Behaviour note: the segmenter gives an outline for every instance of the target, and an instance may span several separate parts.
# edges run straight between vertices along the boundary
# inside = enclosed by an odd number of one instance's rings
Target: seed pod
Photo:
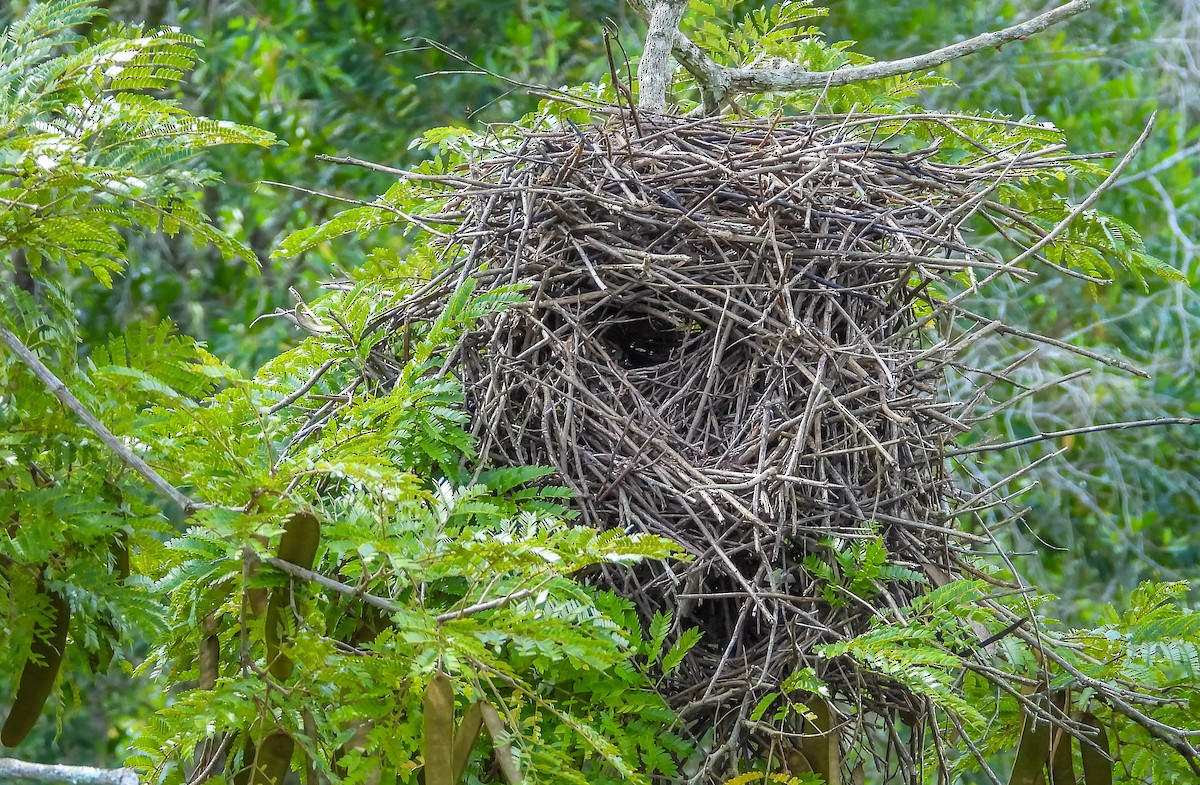
[[[783,754],[784,763],[788,773],[794,776],[797,776],[814,771],[812,766],[802,752],[792,747],[788,747]]]
[[[485,701],[481,701],[480,706],[484,724],[493,740],[494,759],[504,777],[510,785],[517,785],[523,781],[514,756],[511,744],[508,740],[509,735],[506,731],[503,722],[494,706]]]
[[[472,751],[482,732],[483,720],[481,701],[476,701],[467,709],[462,720],[454,734],[453,767],[453,782],[457,784],[463,781],[463,777]]]
[[[268,593],[265,588],[253,587],[244,589],[244,598],[250,618],[261,618],[267,609]],[[245,565],[244,577],[246,585],[251,583],[260,572],[260,565],[256,559]]]
[[[455,785],[454,772],[454,696],[452,682],[444,673],[438,672],[426,687],[423,700],[424,717],[423,740],[424,774],[425,785]]]
[[[266,610],[265,625],[265,646],[267,669],[276,680],[285,681],[291,677],[294,670],[294,662],[280,651],[283,640],[281,625],[291,607],[293,598],[292,583],[290,579],[285,587],[270,592]],[[278,558],[306,569],[312,569],[319,543],[320,525],[316,517],[307,512],[297,512],[288,517],[284,523],[284,531],[278,547]]]
[[[841,785],[842,764],[838,731],[834,725],[831,707],[825,699],[818,695],[813,695],[806,704],[814,717],[813,729],[814,733],[806,734],[802,741],[802,752],[816,774],[820,775],[828,785]]]
[[[266,736],[255,746],[249,742],[245,746],[241,768],[233,775],[234,785],[282,785],[290,770],[291,760],[295,745],[291,735],[276,729]]]
[[[274,731],[261,741],[258,748],[256,765],[250,779],[250,785],[282,785],[289,772],[295,742],[290,735],[281,731]]]
[[[278,558],[306,569],[311,569],[319,543],[320,525],[316,517],[305,511],[292,513],[284,522],[284,531],[280,541],[277,553]]]
[[[1112,758],[1108,736],[1104,726],[1096,716],[1089,712],[1083,715],[1082,723],[1092,728],[1096,734],[1090,741],[1080,740],[1083,775],[1085,785],[1113,785],[1115,764]]]
[[[249,785],[250,778],[252,773],[256,758],[256,749],[248,738],[243,746],[242,766],[235,771],[232,777],[232,782],[236,785]]]
[[[64,597],[41,586],[39,581],[39,590],[50,600],[50,613],[45,625],[41,630],[36,630],[31,646],[30,655],[23,668],[15,698],[0,734],[0,741],[4,746],[15,747],[24,740],[39,718],[45,703],[53,689],[61,664],[65,649],[70,620],[70,607]]]
[[[1048,761],[1051,741],[1051,727],[1049,723],[1030,714],[1025,717],[1023,731],[1017,748],[1016,759],[1007,785],[1046,785],[1046,769]],[[1038,701],[1039,705],[1046,705],[1045,695],[1041,695]]]
[[[363,719],[353,719],[341,725],[343,732],[350,732],[350,736],[337,751],[331,761],[331,768],[338,777],[343,779],[347,776],[348,771],[344,761],[346,757],[355,752],[363,752],[367,745],[369,736],[374,727],[373,723],[369,720]],[[382,771],[377,760],[373,760],[371,766],[367,768],[363,775],[364,785],[380,785]]]
[[[1073,736],[1060,728],[1056,728],[1053,733],[1050,754],[1050,785],[1076,785],[1077,781],[1072,750]],[[1065,716],[1069,717],[1071,713],[1071,698],[1069,690],[1061,689],[1055,691],[1052,695],[1052,700],[1056,708]]]
[[[210,613],[204,617],[201,623],[201,630],[202,636],[198,658],[198,685],[200,689],[211,690],[215,688],[216,683],[219,672],[219,659],[220,655],[218,631],[218,622],[215,614]]]

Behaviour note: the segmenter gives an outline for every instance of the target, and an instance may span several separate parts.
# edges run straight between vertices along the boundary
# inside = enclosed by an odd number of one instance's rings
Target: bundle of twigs
[[[947,295],[1003,276],[1027,274],[968,244],[962,227],[978,214],[1035,242],[1037,226],[999,210],[988,196],[1001,180],[1066,164],[1054,149],[987,154],[961,166],[934,162],[930,150],[910,151],[875,141],[882,127],[901,134],[905,118],[870,116],[809,117],[735,122],[640,116],[612,108],[601,126],[530,131],[482,153],[469,170],[440,178],[453,195],[445,214],[425,218],[454,224],[442,241],[451,268],[400,306],[393,324],[430,314],[468,277],[490,286],[525,284],[529,301],[488,320],[457,348],[454,365],[464,384],[482,459],[496,465],[553,465],[589,524],[657,534],[675,541],[692,559],[597,577],[644,611],[673,610],[677,627],[699,626],[705,635],[666,690],[684,716],[717,725],[717,746],[735,747],[754,702],[800,666],[813,666],[834,689],[867,707],[920,714],[920,704],[881,679],[812,656],[813,646],[857,635],[875,614],[896,612],[916,593],[963,572],[962,552],[984,538],[956,527],[956,519],[995,502],[988,493],[959,494],[945,471],[947,446],[969,428],[996,377],[977,374],[977,393],[964,400],[947,400],[944,382],[967,346],[990,332],[1020,332],[973,316]],[[832,563],[834,550],[881,536],[890,569],[877,582],[877,601],[829,602],[824,582],[803,565],[810,555]]]

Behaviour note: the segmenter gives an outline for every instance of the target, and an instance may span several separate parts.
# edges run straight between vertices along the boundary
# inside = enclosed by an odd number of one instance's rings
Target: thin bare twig
[[[268,557],[264,562],[292,576],[315,584],[341,595],[358,599],[367,604],[382,610],[394,613],[403,611],[403,606],[388,599],[374,595],[316,572],[275,557]],[[440,624],[474,614],[498,608],[535,594],[533,590],[518,590],[507,595],[480,602],[435,616],[434,620]]]
[[[168,482],[107,428],[69,389],[63,382],[4,325],[0,323],[0,339],[30,370],[46,387],[56,397],[69,409],[124,463],[183,510],[184,514],[189,516],[199,510],[209,508],[208,504],[192,500]]]
[[[1002,443],[974,445],[948,451],[945,456],[950,457],[986,452],[1001,451],[1044,441],[1078,435],[1115,430],[1126,430],[1136,428],[1171,425],[1195,426],[1200,424],[1200,418],[1161,417],[1156,418],[1096,425],[1049,432]]]
[[[274,414],[291,405],[304,396],[321,378],[326,373],[338,362],[338,358],[331,358],[326,361],[312,373],[310,377],[298,388],[268,409],[268,414]]]

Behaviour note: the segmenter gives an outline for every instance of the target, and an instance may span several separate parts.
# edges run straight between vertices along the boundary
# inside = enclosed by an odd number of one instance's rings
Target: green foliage
[[[972,647],[971,630],[965,623],[968,619],[977,620],[983,611],[973,604],[982,596],[983,584],[977,581],[960,581],[936,588],[910,603],[906,617],[909,623],[904,625],[875,616],[870,630],[851,640],[822,646],[818,653],[827,658],[850,656],[870,669],[907,687],[913,694],[927,698],[935,707],[952,713],[974,731],[982,729],[986,723],[984,705],[964,695],[960,685],[961,655]]]
[[[173,600],[170,627],[146,664],[188,677],[199,644],[196,617],[215,613],[221,620],[222,674],[213,693],[178,703],[139,738],[140,761],[165,773],[216,728],[235,732],[264,711],[281,717],[285,730],[298,734],[301,716],[317,716],[318,749],[336,749],[349,721],[362,718],[390,740],[377,764],[407,781],[419,751],[419,708],[410,701],[403,712],[391,703],[397,689],[421,684],[440,661],[468,702],[483,697],[501,708],[531,782],[579,771],[576,782],[605,781],[610,770],[636,780],[635,772],[673,766],[656,731],[671,715],[627,661],[639,651],[611,613],[629,620],[630,612],[594,597],[567,577],[589,565],[668,557],[670,550],[662,540],[562,526],[561,489],[523,487],[545,471],[513,469],[486,471],[474,485],[458,484],[460,458],[470,452],[455,385],[431,375],[446,347],[469,322],[505,303],[506,298],[471,298],[469,287],[415,343],[411,358],[388,393],[339,408],[318,435],[303,443],[295,437],[308,418],[302,406],[265,417],[278,390],[334,356],[354,373],[356,329],[372,314],[341,308],[347,332],[314,338],[266,367],[254,380],[235,381],[204,406],[160,406],[152,427],[167,476],[205,499],[257,498],[259,508],[248,515],[215,508],[195,517],[187,534],[172,543],[157,590]],[[260,627],[240,625],[248,595],[263,579],[245,576],[245,542],[270,542],[283,508],[304,498],[324,521],[317,570],[390,603],[376,634],[345,652],[330,641],[355,641],[374,612],[357,601],[331,600],[306,612],[288,652],[309,687],[250,692],[246,663],[262,659]],[[308,394],[326,396],[341,370],[336,367]]]
[[[875,535],[860,539],[841,541],[826,537],[820,542],[828,557],[812,555],[805,558],[803,567],[823,582],[822,593],[824,600],[834,607],[841,607],[856,599],[860,601],[869,600],[881,591],[886,581],[904,581],[925,583],[924,575],[889,561],[889,553],[880,535]]]
[[[72,300],[56,279],[82,268],[106,286],[125,263],[122,227],[190,229],[196,238],[232,255],[245,255],[239,243],[211,227],[197,212],[190,189],[209,176],[183,163],[198,150],[229,143],[270,144],[271,136],[254,129],[200,118],[140,91],[173,86],[195,59],[192,38],[176,32],[114,26],[104,40],[88,44],[74,31],[99,13],[87,3],[57,2],[35,6],[9,29],[0,45],[0,276],[3,325],[50,364],[74,393],[118,435],[131,439],[143,423],[148,399],[198,395],[211,391],[220,379],[220,364],[189,339],[173,335],[171,326],[146,324],[100,348],[86,364],[77,359],[78,330]],[[39,581],[67,599],[72,611],[70,665],[77,671],[106,669],[114,654],[142,634],[161,628],[158,607],[146,581],[122,575],[120,551],[133,551],[136,568],[154,559],[164,524],[142,498],[142,487],[93,435],[77,426],[47,389],[4,350],[0,357],[0,496],[6,537],[0,538],[0,582],[6,601],[0,633],[13,647],[0,665],[0,682],[11,683],[24,660],[42,606],[30,602],[31,587]]]
[[[189,162],[197,151],[231,143],[267,146],[274,137],[248,126],[199,118],[163,98],[196,63],[195,40],[179,32],[107,25],[86,2],[34,4],[0,44],[0,255],[4,325],[52,367],[76,397],[174,484],[208,506],[182,523],[149,503],[145,487],[9,353],[0,355],[0,636],[10,643],[0,662],[0,686],[12,687],[50,607],[40,584],[66,598],[72,611],[64,690],[76,697],[114,661],[162,684],[171,702],[137,727],[134,762],[159,782],[181,782],[197,749],[224,743],[233,772],[272,740],[290,740],[291,762],[337,782],[417,781],[422,773],[424,690],[438,673],[450,676],[459,716],[482,699],[496,707],[515,760],[529,782],[614,783],[680,779],[693,745],[645,674],[671,675],[701,636],[659,613],[643,636],[631,605],[573,580],[586,568],[677,556],[663,540],[570,526],[569,495],[535,466],[476,469],[460,390],[444,366],[464,329],[521,299],[520,290],[464,284],[445,310],[392,336],[375,328],[390,307],[444,265],[425,243],[443,195],[410,177],[324,223],[329,208],[306,196],[279,209],[274,187],[250,197]],[[938,712],[941,738],[959,739],[956,722],[979,734],[981,754],[1000,757],[1015,744],[1023,721],[1016,696],[996,691],[979,664],[1034,683],[1044,676],[1112,729],[1127,780],[1190,783],[1191,772],[1144,728],[1097,697],[1103,687],[1137,685],[1159,698],[1147,710],[1156,722],[1194,730],[1200,711],[1200,621],[1184,607],[1185,583],[1145,584],[1128,598],[1128,609],[1098,608],[1099,627],[1055,633],[1052,663],[1038,662],[1023,639],[1009,633],[981,655],[979,628],[994,634],[1049,603],[1049,597],[992,596],[983,581],[958,581],[912,599],[898,624],[877,613],[862,636],[822,647],[825,658],[847,658],[929,700]],[[385,54],[393,44],[363,4],[331,3],[317,15],[286,3],[268,3],[257,18],[213,10],[221,38],[185,101],[213,101],[238,119],[269,125],[296,143],[267,161],[236,152],[240,177],[291,181],[315,151],[430,157],[415,172],[448,171],[482,144],[483,136],[457,126],[432,130],[407,147],[421,126],[392,126],[432,102],[443,124],[498,95],[497,87],[468,88],[457,74],[423,97]],[[251,374],[236,369],[264,352],[238,346],[237,363],[226,363],[155,315],[109,340],[96,333],[98,299],[75,290],[85,276],[109,287],[133,257],[154,266],[135,233],[153,231],[198,243],[214,276],[200,285],[158,270],[164,304],[187,290],[198,311],[238,303],[229,322],[252,321],[279,292],[243,293],[246,272],[292,227],[273,258],[307,254],[327,271],[339,237],[391,235],[334,292],[291,313],[310,335]],[[871,62],[810,24],[825,13],[804,2],[775,3],[743,14],[736,2],[694,3],[684,28],[717,61],[738,66],[788,59],[820,72]],[[402,18],[406,32],[427,32],[443,13],[474,13],[512,44],[477,51],[492,69],[532,79],[568,66],[575,83],[604,73],[597,43],[573,44],[591,3],[532,3],[515,15],[483,3]],[[1179,275],[1149,253],[1130,221],[1088,210],[1045,252],[1049,262],[1096,277],[1127,276],[1142,288]],[[899,145],[935,147],[944,160],[968,163],[976,153],[967,136],[986,146],[1040,149],[1062,143],[1059,129],[1028,119],[967,113],[936,123],[915,118],[878,126]],[[891,563],[882,538],[822,542],[829,558],[806,561],[831,607],[874,605],[890,584],[924,584],[923,575]],[[938,75],[914,75],[867,84],[747,99],[741,108],[755,112],[886,111],[920,114],[915,95],[948,83]],[[1097,180],[1104,170],[1080,159],[1064,165],[1063,178],[1029,179],[994,196],[1031,218],[1031,238],[1065,218],[1078,200],[1065,178]],[[315,568],[327,585],[309,585],[272,566],[288,516],[301,510],[321,521]],[[752,710],[752,721],[805,714],[804,695],[832,696],[813,668],[799,668]],[[307,183],[324,187],[385,190],[381,173],[355,173]],[[589,119],[580,110],[547,103],[517,126]],[[815,783],[816,778],[755,771],[730,782]],[[470,760],[468,782],[489,766],[490,742],[480,741]],[[503,97],[493,112],[514,117],[533,100]],[[426,49],[419,69],[442,67],[445,53]],[[262,595],[289,598],[264,615],[255,606]],[[295,672],[266,661],[273,648],[282,648]],[[187,4],[164,4],[165,12],[194,22]],[[611,98],[611,84],[571,89]],[[251,231],[245,245],[214,226]],[[681,79],[674,95],[688,109],[690,87]],[[218,333],[229,350],[245,327]],[[1039,634],[1055,632],[1053,621],[1033,616]],[[963,773],[976,765],[965,753],[952,762]],[[507,143],[502,129],[486,142]]]
[[[1155,742],[1144,725],[1109,707],[1101,685],[1137,685],[1164,698],[1143,709],[1154,722],[1192,732],[1199,731],[1200,681],[1197,677],[1197,644],[1200,640],[1200,623],[1195,612],[1180,604],[1188,589],[1183,583],[1145,583],[1130,596],[1130,609],[1120,614],[1109,605],[1104,609],[1105,625],[1092,629],[1061,630],[1053,620],[1037,617],[1037,628],[1053,659],[1036,657],[1030,640],[1012,634],[1000,609],[1023,614],[1054,599],[1046,596],[989,596],[985,581],[954,581],[913,599],[903,611],[906,625],[875,617],[870,630],[850,640],[821,646],[819,653],[826,658],[846,657],[926,698],[942,715],[946,733],[962,727],[979,736],[972,742],[986,758],[1002,756],[1016,747],[1024,719],[1015,694],[997,690],[985,673],[997,671],[1035,684],[1042,680],[1051,689],[1069,689],[1072,710],[1095,713],[1119,743],[1113,754],[1128,781],[1191,782],[1195,774],[1181,757],[1170,754]],[[960,776],[979,767],[975,756],[960,754],[953,767]],[[994,634],[1009,631],[986,651],[980,648],[981,629]]]
[[[315,335],[248,378],[163,323],[142,323],[77,359],[78,332],[70,296],[51,276],[86,269],[107,286],[126,260],[119,228],[187,230],[227,252],[253,258],[244,247],[211,227],[192,203],[192,189],[210,176],[183,166],[185,157],[207,146],[232,142],[270,143],[269,134],[192,117],[177,106],[132,90],[169,88],[193,62],[192,38],[109,25],[99,41],[85,44],[71,28],[95,17],[82,3],[39,5],[13,28],[4,46],[3,75],[34,73],[26,90],[3,92],[4,245],[22,252],[6,259],[6,291],[8,328],[51,366],[77,398],[172,482],[207,505],[177,535],[147,503],[138,481],[8,351],[0,355],[0,418],[4,423],[0,485],[6,527],[0,543],[5,609],[0,624],[9,647],[0,680],[11,684],[49,607],[36,594],[40,583],[67,598],[72,612],[68,662],[105,669],[112,656],[144,636],[152,644],[139,672],[165,674],[176,688],[170,704],[139,729],[134,760],[162,782],[183,780],[183,763],[207,742],[226,738],[233,772],[250,754],[292,739],[298,756],[338,781],[359,781],[379,770],[409,782],[419,773],[422,684],[441,668],[451,674],[464,701],[485,698],[497,708],[527,781],[638,781],[655,772],[672,774],[689,747],[664,729],[674,718],[632,662],[648,658],[630,608],[569,579],[585,567],[673,556],[662,539],[565,526],[564,489],[534,485],[545,470],[512,468],[470,475],[471,444],[456,382],[438,372],[463,329],[520,298],[511,288],[477,293],[469,281],[436,318],[410,327],[394,379],[357,390],[384,334],[370,326],[404,291],[391,278],[362,276],[357,285],[302,310]],[[261,563],[274,553],[287,514],[308,509],[322,521],[316,569],[346,588],[342,594],[288,588],[288,578]],[[285,592],[294,599],[274,612],[289,634],[271,630],[255,607],[259,592]],[[312,427],[312,408],[340,395],[350,399]],[[282,650],[294,668],[267,668],[268,648]],[[117,545],[135,554],[131,577],[123,576]],[[693,636],[655,658],[677,663]],[[348,744],[354,727],[370,728],[364,744]],[[317,376],[305,397],[290,395],[307,378]],[[216,648],[215,664],[198,654]]]
[[[981,313],[1013,320],[1045,334],[1073,336],[1071,341],[1109,355],[1123,356],[1152,376],[1148,382],[1095,368],[1089,374],[1031,398],[989,424],[999,441],[1093,423],[1198,415],[1200,394],[1187,357],[1200,310],[1196,289],[1198,266],[1194,230],[1200,210],[1200,183],[1194,167],[1200,93],[1188,42],[1196,39],[1196,16],[1170,3],[1126,3],[1096,0],[1091,11],[1045,33],[942,67],[938,73],[957,82],[958,89],[928,91],[920,100],[931,109],[959,112],[985,107],[1016,117],[1034,114],[1055,124],[1079,151],[1124,151],[1156,110],[1156,128],[1118,186],[1098,204],[1122,234],[1131,225],[1143,235],[1148,264],[1112,262],[1128,252],[1100,256],[1115,269],[1106,274],[1087,246],[1069,242],[1069,237],[1102,236],[1105,227],[1087,219],[1065,239],[1067,260],[1116,281],[1078,296],[1080,281],[1046,270],[1034,282],[998,291],[978,306]],[[1200,523],[1200,489],[1193,463],[1200,446],[1200,428],[1113,430],[1072,440],[1067,457],[1039,467],[1038,485],[1022,496],[1029,526],[1004,528],[1001,541],[1019,551],[1037,551],[1040,557],[1021,564],[1023,572],[1038,585],[1059,587],[1059,612],[1075,621],[1095,622],[1105,598],[1126,598],[1142,580],[1196,579],[1200,555],[1192,535]],[[1036,9],[1026,4],[962,3],[947,5],[905,0],[887,4],[842,0],[824,25],[831,38],[855,38],[883,61],[929,50],[1028,15]],[[999,393],[1007,397],[1074,370],[1044,352]],[[981,467],[985,485],[1046,454],[1055,443],[989,456]],[[1058,184],[1060,197],[1078,204],[1089,182]],[[1144,267],[1161,260],[1177,273],[1163,276]],[[1190,287],[1171,282],[1186,273]]]
[[[392,179],[385,174],[313,164],[316,154],[350,155],[406,167],[425,157],[408,143],[432,125],[470,124],[519,116],[536,104],[536,99],[479,74],[425,42],[431,38],[493,71],[536,84],[561,85],[596,78],[605,71],[599,21],[608,19],[632,45],[632,15],[619,0],[534,0],[517,4],[474,0],[420,4],[399,0],[366,3],[341,0],[317,3],[269,0],[249,4],[227,0],[104,0],[111,20],[179,28],[204,42],[204,57],[195,66],[191,80],[170,92],[188,111],[269,130],[289,144],[268,150],[215,150],[204,160],[225,178],[204,184],[200,208],[209,221],[243,243],[264,266],[261,277],[243,259],[225,260],[216,248],[195,249],[189,235],[131,237],[128,250],[133,263],[111,291],[88,286],[85,277],[64,281],[76,298],[86,346],[136,321],[170,318],[240,370],[247,373],[295,342],[283,321],[253,321],[262,314],[290,306],[289,287],[309,292],[317,283],[364,263],[362,247],[343,245],[336,254],[329,245],[283,264],[265,265],[280,240],[299,229],[320,224],[340,207],[319,192],[353,196],[383,191]],[[28,0],[0,3],[0,27],[32,5]],[[75,28],[84,37],[105,27],[104,18]],[[403,251],[403,242],[394,237],[391,251]]]
[[[87,3],[62,1],[33,7],[29,16],[12,24],[0,48],[0,174],[6,178],[0,191],[0,251],[21,249],[30,272],[39,273],[51,265],[60,265],[69,273],[85,267],[106,287],[123,262],[120,227],[159,227],[170,236],[185,227],[201,245],[212,242],[225,256],[254,257],[240,244],[210,226],[186,189],[204,182],[210,175],[179,166],[199,150],[221,144],[271,144],[273,137],[257,129],[195,117],[173,104],[139,92],[171,88],[194,62],[194,38],[173,31],[111,26],[102,42],[85,43],[71,28],[90,21],[99,12]]]

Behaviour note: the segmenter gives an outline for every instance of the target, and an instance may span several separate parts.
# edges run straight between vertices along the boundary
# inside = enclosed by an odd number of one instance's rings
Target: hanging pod
[[[463,781],[472,750],[473,750],[485,726],[493,740],[495,761],[504,779],[512,785],[522,782],[511,747],[507,742],[503,723],[495,707],[483,700],[476,700],[466,711],[461,722],[456,725],[454,721],[455,700],[452,682],[447,675],[439,671],[428,683],[423,698],[423,739],[422,752],[424,763],[422,778],[424,785],[458,785]]]
[[[220,649],[219,644],[219,624],[215,613],[208,613],[201,622],[201,632],[202,636],[198,654],[198,688],[205,690],[211,690],[215,688],[219,672]]]
[[[29,657],[22,670],[16,694],[0,735],[0,743],[9,747],[17,746],[24,740],[39,718],[46,701],[53,690],[64,654],[70,621],[70,608],[65,598],[44,586],[39,578],[37,591],[50,601],[49,617],[35,629]]]
[[[1073,749],[1076,737],[1063,728],[1054,727],[1050,722],[1027,715],[1009,785],[1060,785],[1078,785]],[[1086,712],[1079,718],[1081,723],[1092,728],[1096,734],[1092,740],[1079,738],[1084,785],[1113,785],[1113,763],[1110,758],[1107,736],[1103,727],[1092,713]],[[1059,689],[1035,696],[1040,706],[1054,707],[1063,717],[1072,716],[1070,690]]]
[[[1017,750],[1016,759],[1010,777],[1008,785],[1045,785],[1046,781],[1045,769],[1048,761],[1051,739],[1051,724],[1032,714],[1026,714],[1022,733]],[[1044,705],[1045,699],[1043,694],[1038,701]]]
[[[289,772],[295,745],[291,735],[280,730],[274,730],[261,739],[257,745],[247,741],[241,767],[233,776],[234,785],[282,785]]]
[[[438,672],[428,684],[423,697],[423,735],[424,777],[425,785],[457,785],[454,773],[454,699],[452,682],[444,673]]]
[[[822,697],[814,694],[806,704],[812,715],[813,721],[802,740],[802,754],[814,772],[821,776],[827,785],[842,785],[842,766],[839,735],[836,729],[830,704]]]
[[[294,598],[293,581],[289,577],[286,585],[269,591],[265,616],[265,647],[267,667],[273,678],[281,682],[290,679],[294,670],[294,662],[280,651],[285,641],[283,624],[292,608]],[[320,537],[320,524],[317,518],[310,513],[304,511],[291,514],[284,522],[284,531],[277,550],[277,558],[305,569],[311,569],[314,564]]]
[[[1114,777],[1114,766],[1107,733],[1102,723],[1093,713],[1087,711],[1082,718],[1082,722],[1092,728],[1095,735],[1091,740],[1080,740],[1081,758],[1085,785],[1113,785]]]

